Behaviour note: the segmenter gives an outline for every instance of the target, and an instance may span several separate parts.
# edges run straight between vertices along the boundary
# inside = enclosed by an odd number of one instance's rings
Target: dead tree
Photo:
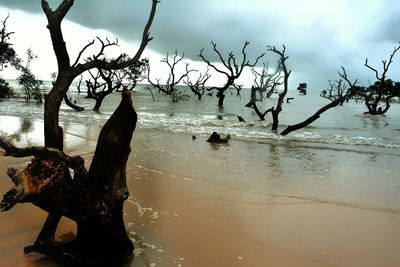
[[[124,89],[131,91],[134,89],[138,81],[143,78],[142,73],[146,67],[145,67],[147,60],[141,60],[126,68],[122,69],[111,69],[107,70],[97,69],[95,73],[90,70],[88,71],[90,75],[91,79],[86,80],[87,94],[86,98],[93,99],[96,101],[92,111],[99,111],[103,101],[106,97],[115,91],[120,92]],[[123,85],[124,80],[125,81],[129,82],[125,85]]]
[[[88,70],[96,68],[101,69],[122,69],[138,62],[148,42],[152,39],[149,35],[149,31],[155,15],[158,0],[152,0],[152,5],[148,20],[145,26],[139,47],[134,56],[126,60],[121,61],[122,55],[115,59],[109,61],[105,59],[104,53],[106,48],[117,45],[117,42],[104,41],[97,37],[100,46],[99,50],[95,54],[81,62],[82,55],[95,43],[95,39],[83,47],[74,61],[71,61],[61,27],[61,22],[74,4],[74,0],[63,0],[54,11],[46,0],[41,0],[41,5],[47,19],[48,23],[47,27],[49,31],[58,66],[57,76],[53,87],[45,99],[44,118],[44,128],[45,146],[57,149],[63,151],[63,131],[59,124],[59,115],[60,107],[64,97],[73,81],[77,77]],[[61,217],[62,213],[50,210],[51,211],[35,243],[38,247],[54,239],[55,230]],[[120,163],[111,161],[116,165]],[[68,172],[64,175],[69,177]]]
[[[8,66],[7,64],[9,64],[14,67],[14,68],[19,69],[22,67],[21,62],[21,60],[17,55],[12,45],[9,41],[11,37],[10,36],[15,33],[13,32],[9,32],[7,29],[7,21],[10,15],[6,15],[8,16],[1,22],[2,25],[0,29],[0,71],[2,70]]]
[[[79,95],[81,92],[81,86],[83,79],[83,75],[80,75],[78,81],[78,85],[77,83],[76,87]]]
[[[339,79],[339,80],[332,81],[330,80],[328,81],[329,83],[330,88],[328,89],[323,90],[320,95],[323,99],[324,98],[328,99],[333,102],[334,101],[338,98],[341,98],[343,101],[339,103],[341,106],[343,105],[346,98],[344,97],[348,90],[345,84],[343,79]]]
[[[299,87],[298,85],[297,90],[299,93],[299,94],[304,95],[308,94],[307,93],[307,84],[305,83],[299,83]]]
[[[48,212],[65,216],[76,222],[77,226],[77,234],[75,240],[65,244],[43,243],[26,248],[25,253],[38,252],[56,258],[69,257],[77,263],[73,265],[87,266],[117,263],[127,260],[132,254],[133,245],[126,232],[123,219],[123,203],[128,197],[129,193],[126,183],[126,163],[131,150],[130,145],[132,135],[136,125],[137,115],[133,107],[129,91],[123,91],[121,103],[103,127],[100,133],[93,160],[88,171],[85,169],[83,157],[70,157],[59,150],[40,147],[18,148],[0,139],[0,145],[5,151],[6,156],[19,157],[33,157],[30,164],[22,171],[12,168],[8,168],[8,175],[16,186],[5,194],[0,205],[1,211],[6,211],[14,207],[18,203],[31,203]],[[69,168],[74,171],[73,179],[68,178]]]
[[[390,106],[390,100],[395,97],[398,90],[398,85],[396,88],[396,83],[389,79],[387,79],[387,73],[392,62],[396,52],[400,50],[400,45],[395,47],[393,51],[388,60],[382,60],[383,70],[381,74],[379,74],[378,70],[368,64],[368,59],[365,60],[364,66],[373,71],[377,80],[374,84],[370,86],[365,88],[361,88],[358,93],[363,99],[364,97],[365,104],[368,110],[365,114],[378,115],[384,114],[389,110]]]
[[[263,57],[264,53],[257,57],[253,64],[247,58],[246,48],[250,43],[246,41],[242,49],[242,60],[239,65],[236,61],[236,58],[232,51],[230,52],[227,59],[224,58],[221,53],[217,48],[215,42],[211,42],[214,51],[218,56],[223,66],[222,68],[219,68],[214,64],[204,57],[203,53],[204,49],[201,49],[199,56],[205,63],[216,71],[226,76],[225,84],[221,87],[213,87],[207,90],[210,91],[217,90],[218,103],[218,107],[223,108],[224,101],[225,97],[225,93],[230,87],[235,85],[235,80],[239,78],[243,71],[245,67],[254,67],[258,63],[259,59]]]
[[[279,95],[276,106],[271,109],[271,110],[273,121],[272,125],[271,130],[276,132],[278,128],[279,122],[279,114],[282,110],[282,106],[288,90],[288,82],[291,71],[288,71],[285,61],[289,58],[285,54],[286,48],[283,44],[283,50],[281,51],[278,50],[274,47],[267,46],[267,50],[276,53],[279,57],[279,65],[281,66],[283,74],[283,90]]]
[[[271,74],[269,71],[268,63],[263,63],[263,67],[259,73],[255,68],[252,68],[252,72],[254,76],[254,85],[257,89],[261,99],[263,98],[263,94],[262,93],[266,92],[266,97],[270,99],[271,95],[277,91],[279,85],[278,80],[280,80],[281,65],[279,63],[273,72]]]
[[[148,59],[144,58],[146,59],[142,59],[135,64],[134,64],[123,69],[117,70],[116,74],[117,80],[124,81],[126,81],[126,88],[130,91],[132,91],[136,86],[138,82],[142,82],[146,78],[146,74],[148,69],[149,64]],[[116,90],[117,92],[121,89],[117,88]]]
[[[182,81],[190,88],[193,93],[197,96],[198,100],[202,100],[201,99],[204,94],[206,90],[205,84],[209,79],[211,76],[211,74],[209,74],[209,70],[208,67],[206,71],[204,74],[200,72],[197,78],[193,82],[190,78],[189,75],[187,75],[185,80]],[[190,70],[189,71],[188,66],[187,64],[186,69],[187,74],[189,74]]]
[[[284,136],[292,132],[300,129],[305,127],[309,125],[319,118],[320,118],[321,114],[327,111],[332,108],[336,107],[352,97],[355,93],[357,89],[356,82],[357,84],[357,79],[353,82],[350,81],[343,66],[342,68],[342,72],[339,72],[340,79],[334,83],[330,83],[331,87],[336,87],[336,89],[331,89],[332,93],[329,99],[331,102],[327,104],[321,108],[315,113],[311,116],[305,120],[299,123],[292,125],[290,125],[279,134]],[[343,93],[342,89],[344,88],[342,82],[345,81],[348,83],[348,86]]]
[[[167,95],[171,95],[176,91],[176,87],[189,73],[195,71],[193,70],[188,70],[188,63],[186,63],[186,73],[184,73],[178,77],[176,74],[176,68],[179,62],[181,62],[184,58],[184,53],[182,53],[182,57],[178,55],[178,51],[176,50],[173,56],[170,57],[169,54],[164,58],[160,61],[167,64],[169,68],[169,75],[167,80],[164,85],[160,84],[160,79],[156,79],[156,82],[153,82],[150,78],[150,65],[149,63],[147,74],[147,79],[152,86],[156,88],[161,92]]]
[[[278,68],[281,69],[279,77],[274,78],[274,82],[271,86],[276,87],[283,84],[283,91],[279,93],[279,96],[277,100],[276,106],[269,108],[265,112],[261,112],[255,101],[253,104],[253,108],[258,116],[259,116],[260,120],[265,120],[265,116],[271,111],[273,121],[272,123],[271,130],[275,132],[277,131],[279,123],[279,114],[282,110],[282,106],[288,90],[288,80],[291,73],[287,68],[286,61],[289,57],[285,55],[286,48],[283,44],[283,49],[281,52],[274,47],[267,46],[267,50],[277,54],[279,57]]]
[[[270,98],[272,94],[276,92],[278,88],[281,83],[281,68],[279,64],[273,73],[269,73],[268,63],[263,63],[263,68],[259,71],[252,67],[252,72],[254,76],[254,80],[253,85],[251,88],[251,95],[250,100],[246,107],[253,107],[253,104],[257,101],[262,101],[263,97],[263,93],[266,93],[266,98]],[[257,93],[259,94],[259,98],[257,98]]]
[[[91,77],[91,79],[86,80],[87,94],[86,98],[93,99],[95,100],[95,104],[92,111],[99,111],[100,108],[105,97],[120,88],[122,88],[122,81],[117,76],[117,72],[114,70],[105,70],[97,69],[95,73],[90,70],[88,71]]]

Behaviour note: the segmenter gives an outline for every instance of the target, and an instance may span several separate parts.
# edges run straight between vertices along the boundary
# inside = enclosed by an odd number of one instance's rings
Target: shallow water
[[[364,115],[365,108],[364,104],[351,102],[326,112],[316,121],[308,127],[292,133],[284,138],[270,132],[271,117],[267,117],[265,123],[260,121],[252,109],[243,106],[249,101],[249,92],[243,89],[241,99],[233,94],[228,93],[225,102],[225,108],[221,110],[217,108],[217,98],[205,95],[201,101],[194,99],[173,103],[169,97],[154,92],[155,102],[152,98],[145,85],[139,85],[133,95],[133,100],[139,116],[138,128],[147,129],[154,129],[163,130],[175,133],[208,134],[214,131],[231,134],[235,139],[268,143],[283,139],[283,142],[294,141],[332,145],[368,146],[379,147],[400,148],[400,104],[393,104],[385,116],[376,116]],[[84,98],[85,93],[79,94],[73,91],[70,95],[77,104],[86,108],[86,112],[75,112],[63,104],[60,113],[60,121],[72,123],[103,124],[112,113],[119,102],[119,93],[114,93],[106,98],[99,113],[91,111],[95,101]],[[284,104],[280,117],[280,131],[288,125],[303,121],[328,101],[318,96],[319,92],[310,90],[307,96],[298,95],[296,91],[289,91],[287,97],[294,97],[290,104]],[[29,119],[42,119],[43,106],[32,103],[27,104],[23,101],[7,100],[0,103],[0,115],[14,115]],[[275,104],[277,95],[273,95],[271,99],[264,100],[260,105],[262,109],[266,109]],[[243,117],[247,122],[241,123],[237,120],[238,115]],[[189,89],[185,87],[179,88],[184,91]]]
[[[260,122],[250,109],[244,107],[247,97],[239,98],[228,94],[225,109],[221,110],[215,107],[216,99],[206,95],[202,101],[193,100],[174,103],[166,96],[155,94],[156,102],[152,100],[150,94],[142,86],[132,95],[139,118],[136,135],[139,145],[133,148],[132,156],[138,164],[157,171],[176,173],[192,179],[208,179],[202,182],[244,191],[309,199],[335,204],[395,213],[400,213],[400,175],[397,167],[400,163],[400,105],[394,104],[386,116],[374,116],[362,115],[364,108],[363,104],[350,103],[325,113],[314,124],[286,137],[282,137],[270,132],[268,122]],[[90,111],[94,101],[84,99],[82,95],[74,94],[79,104],[84,106],[87,110],[83,112],[76,112],[63,105],[60,114],[68,151],[73,153],[80,148],[89,145],[94,150],[97,133],[119,102],[119,94],[115,93],[105,99],[100,113]],[[18,100],[7,100],[0,103],[0,131],[10,136],[21,145],[42,145],[43,133],[42,110],[43,106]],[[280,120],[283,125],[302,120],[325,102],[317,95],[297,96],[295,92],[288,92],[296,98],[291,103],[284,106]],[[209,145],[205,141],[212,131],[232,134],[232,139],[228,145]],[[248,122],[239,124],[236,115],[242,115]],[[191,135],[197,135],[197,140],[191,141]],[[265,103],[274,101],[270,99]]]
[[[400,163],[398,105],[385,117],[376,117],[361,115],[364,106],[352,104],[327,113],[313,125],[286,137],[270,133],[267,122],[258,122],[251,110],[243,107],[244,100],[228,96],[225,111],[215,109],[216,98],[207,98],[201,102],[196,101],[173,103],[164,96],[156,95],[158,102],[153,102],[147,91],[134,92],[134,101],[139,117],[138,126],[133,139],[130,161],[135,166],[127,169],[130,188],[133,192],[125,206],[127,229],[136,246],[134,266],[174,266],[195,264],[178,244],[172,245],[164,240],[171,240],[164,228],[169,228],[171,220],[180,219],[183,225],[185,210],[189,217],[188,235],[193,233],[192,226],[193,210],[196,206],[182,204],[180,212],[167,205],[172,199],[163,188],[163,180],[175,179],[191,186],[212,189],[213,194],[198,194],[211,203],[207,208],[206,216],[211,216],[214,202],[224,207],[237,205],[238,210],[226,209],[227,214],[219,214],[223,209],[207,219],[203,235],[212,233],[213,217],[236,219],[239,229],[231,228],[232,233],[220,240],[222,248],[230,244],[225,239],[244,231],[247,239],[247,229],[254,229],[254,237],[267,233],[268,238],[262,240],[263,249],[270,253],[271,248],[296,253],[318,259],[325,241],[343,242],[341,229],[331,232],[336,220],[347,222],[347,216],[326,214],[328,222],[324,223],[323,216],[301,207],[297,210],[297,204],[325,206],[321,213],[337,208],[351,217],[355,226],[352,232],[362,228],[362,236],[366,235],[363,225],[373,225],[382,217],[385,224],[396,222],[400,211],[400,175],[397,169]],[[66,151],[71,154],[79,154],[90,160],[96,144],[98,132],[117,104],[120,95],[114,94],[105,101],[101,114],[87,110],[81,113],[74,112],[63,106],[60,116],[64,133]],[[21,146],[43,144],[42,106],[17,100],[0,102],[0,131]],[[281,119],[282,124],[297,122],[315,110],[319,100],[308,105],[293,102],[284,109]],[[347,262],[339,259],[345,255],[356,263],[360,262],[353,254],[359,251],[373,251],[378,236],[373,246],[359,238],[353,242],[365,242],[335,254],[339,246],[334,245],[323,251],[332,253],[332,262]],[[212,131],[230,133],[232,137],[228,145],[213,145],[205,142]],[[272,207],[294,202],[288,213],[290,217],[274,222],[280,211]],[[251,211],[257,206],[264,212],[273,210],[277,213],[260,222]],[[161,187],[147,188],[151,183],[145,179],[157,179]],[[318,250],[315,254],[307,251],[314,239]],[[293,214],[299,215],[296,220],[310,219],[290,226]],[[192,191],[181,192],[176,202],[184,200]],[[94,103],[89,100],[78,98],[89,110]],[[237,123],[236,114],[245,117],[247,123]],[[358,218],[358,214],[367,215],[374,218],[364,221]],[[243,255],[239,252],[234,258],[241,261]],[[379,256],[374,262],[382,262],[384,256]],[[198,244],[195,244],[194,254],[198,255]],[[391,260],[398,263],[397,257],[392,255]],[[281,203],[274,203],[278,199],[286,199]],[[323,236],[328,234],[333,236],[327,239]],[[307,98],[296,96],[299,101]],[[224,255],[221,247],[218,255]],[[197,139],[192,141],[192,135],[196,135]],[[387,231],[385,226],[378,231]],[[352,263],[342,266],[357,266]],[[199,222],[205,218],[196,217]],[[346,244],[352,241],[344,238]],[[237,212],[234,217],[227,216]],[[26,237],[21,244],[27,243]],[[201,209],[194,214],[201,214]],[[294,241],[295,248],[290,247]],[[378,251],[389,251],[385,248]],[[315,266],[331,266],[322,264]]]

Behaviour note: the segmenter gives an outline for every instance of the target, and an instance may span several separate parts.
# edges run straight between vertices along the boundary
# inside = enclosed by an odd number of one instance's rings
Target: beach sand
[[[130,266],[305,266],[368,266],[391,267],[400,266],[400,214],[393,208],[377,208],[336,201],[324,201],[317,197],[305,197],[260,190],[251,190],[237,182],[244,174],[238,173],[235,182],[218,181],[214,183],[210,173],[219,171],[214,177],[231,176],[238,171],[223,169],[228,159],[239,161],[243,157],[227,159],[235,146],[212,147],[199,137],[195,144],[191,142],[191,136],[183,134],[161,134],[138,130],[132,144],[133,149],[127,167],[127,179],[130,195],[124,206],[126,228],[135,245],[135,258]],[[0,214],[0,266],[48,266],[33,260],[37,255],[24,256],[23,247],[33,243],[47,214],[31,204],[21,204],[8,211]],[[82,141],[78,134],[68,137],[70,153],[83,155],[89,164],[95,144],[95,136],[92,132]],[[28,159],[15,159],[2,157],[0,161],[0,194],[4,194],[12,185],[5,173],[8,166],[22,166]],[[63,218],[57,233],[59,239],[70,238],[75,230],[74,223]],[[160,143],[167,143],[175,149],[160,147]],[[201,147],[205,147],[199,156],[194,155]]]

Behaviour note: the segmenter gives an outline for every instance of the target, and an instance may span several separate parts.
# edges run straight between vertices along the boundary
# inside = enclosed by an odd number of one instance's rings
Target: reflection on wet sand
[[[400,180],[397,167],[400,162],[400,155],[394,150],[364,151],[358,148],[332,149],[326,146],[322,147],[280,142],[265,144],[238,141],[233,138],[228,145],[211,146],[205,142],[207,135],[197,135],[196,141],[192,141],[190,134],[171,134],[162,131],[146,130],[138,128],[132,143],[132,151],[127,167],[127,180],[130,196],[124,207],[124,219],[129,236],[135,243],[135,257],[129,265],[150,267],[159,266],[381,266],[395,267],[400,265],[398,250],[400,246],[400,208],[399,204]],[[41,210],[25,203],[0,216],[0,266],[58,266],[47,259],[37,259],[38,255],[23,256],[23,247],[33,242],[46,216]],[[91,160],[99,127],[69,123],[64,126],[67,152],[76,155],[82,155],[87,162]],[[41,141],[34,138],[36,131],[41,131],[42,122],[33,121],[30,125],[22,120],[15,120],[14,127],[7,127],[8,133],[20,135],[20,145],[28,144],[27,140],[35,141],[38,146]],[[14,159],[2,157],[0,161],[0,189],[2,194],[10,188],[11,182],[5,176],[6,166],[22,166],[27,159]],[[60,239],[72,238],[71,232],[77,231],[74,224],[64,219],[57,232]]]

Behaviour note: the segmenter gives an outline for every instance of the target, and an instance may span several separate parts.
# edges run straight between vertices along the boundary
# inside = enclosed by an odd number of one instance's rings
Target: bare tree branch
[[[235,55],[231,51],[228,55],[228,60],[224,59],[220,51],[216,48],[216,44],[213,42],[211,42],[214,51],[218,56],[221,62],[226,70],[219,68],[204,57],[203,53],[204,49],[200,50],[199,57],[209,66],[219,73],[224,74],[227,78],[226,84],[221,87],[214,87],[207,89],[208,91],[217,90],[218,104],[219,108],[223,106],[225,95],[225,91],[229,89],[231,86],[235,86],[235,80],[239,78],[241,74],[245,67],[254,67],[258,62],[265,54],[264,53],[257,57],[254,63],[251,64],[247,58],[246,49],[250,42],[246,41],[243,46],[241,51],[242,55],[242,60],[241,65],[237,64]],[[238,89],[238,87],[235,88]],[[237,91],[240,92],[240,90]]]

